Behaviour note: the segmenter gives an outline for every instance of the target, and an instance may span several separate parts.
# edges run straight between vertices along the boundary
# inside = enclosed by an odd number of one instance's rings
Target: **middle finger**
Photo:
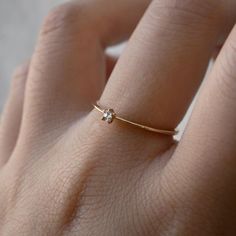
[[[135,2],[123,0],[114,4],[106,0],[101,0],[81,1],[77,0],[66,3],[52,11],[46,19],[41,31],[37,46],[33,56],[26,88],[25,100],[22,127],[20,135],[20,140],[33,141],[35,136],[38,138],[44,136],[40,139],[44,145],[48,143],[47,138],[51,139],[53,135],[57,137],[70,125],[91,108],[91,103],[100,96],[106,82],[105,58],[104,47],[124,40],[130,35],[151,0],[139,0]],[[122,13],[132,11],[132,14],[126,14],[121,17]],[[114,31],[114,24],[116,27]]]

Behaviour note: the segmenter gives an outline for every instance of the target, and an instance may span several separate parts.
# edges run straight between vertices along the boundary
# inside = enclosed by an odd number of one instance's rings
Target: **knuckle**
[[[179,25],[186,27],[190,27],[194,26],[199,28],[200,27],[207,27],[209,31],[209,26],[215,25],[221,21],[222,11],[222,6],[221,1],[207,0],[208,1],[198,0],[173,0],[161,1],[155,0],[153,3],[154,15],[159,15],[158,18],[164,18],[167,23],[174,24],[176,28]]]
[[[84,17],[80,17],[85,15],[85,8],[83,4],[77,3],[73,3],[69,2],[56,7],[50,11],[50,12],[46,18],[45,18],[41,32],[42,35],[48,34],[54,32],[60,32],[61,30],[65,31],[66,30],[75,30],[79,27],[78,26]]]

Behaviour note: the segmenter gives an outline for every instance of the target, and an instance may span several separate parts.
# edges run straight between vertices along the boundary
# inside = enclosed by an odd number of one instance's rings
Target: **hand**
[[[101,114],[92,108],[92,104],[98,99],[104,107],[114,108],[120,115],[128,119],[154,127],[173,130],[182,119],[202,80],[213,50],[232,28],[236,19],[236,1],[194,0],[139,0],[135,1],[129,0],[112,1],[108,0],[82,0],[68,3],[55,9],[47,18],[42,28],[35,52],[28,66],[19,69],[13,81],[11,93],[2,118],[1,127],[0,154],[0,236],[87,235],[99,236],[176,235],[187,236],[236,235],[236,173],[235,169],[236,165],[236,94],[236,27],[231,33],[202,89],[191,119],[182,139],[178,145],[171,137],[152,133],[117,121],[110,125],[100,121]],[[115,60],[106,55],[105,48],[129,38],[132,33],[129,43],[114,69]]]

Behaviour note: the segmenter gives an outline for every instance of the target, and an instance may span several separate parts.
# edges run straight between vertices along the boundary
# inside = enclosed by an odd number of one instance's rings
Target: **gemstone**
[[[115,113],[113,109],[108,109],[104,110],[102,119],[103,121],[107,121],[109,124],[112,123],[115,118]]]

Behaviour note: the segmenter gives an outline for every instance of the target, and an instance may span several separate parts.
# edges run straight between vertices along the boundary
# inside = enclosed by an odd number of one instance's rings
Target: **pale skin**
[[[236,235],[236,56],[236,2],[232,0],[223,1],[207,0],[121,0],[117,1],[103,0],[82,0],[67,3],[53,10],[46,19],[42,27],[35,51],[29,64],[19,68],[15,73],[9,98],[2,116],[0,130],[0,236],[18,235],[42,236],[47,235],[114,236],[165,235],[197,236]],[[169,136],[156,134],[115,121],[110,125],[100,120],[101,114],[92,108],[92,104],[97,100],[106,107],[112,108],[122,117],[153,127],[172,130],[179,124],[197,91],[214,50],[221,42],[225,42],[201,91],[191,118],[181,141],[177,143]],[[130,38],[128,45],[117,62],[105,54],[105,48]]]

